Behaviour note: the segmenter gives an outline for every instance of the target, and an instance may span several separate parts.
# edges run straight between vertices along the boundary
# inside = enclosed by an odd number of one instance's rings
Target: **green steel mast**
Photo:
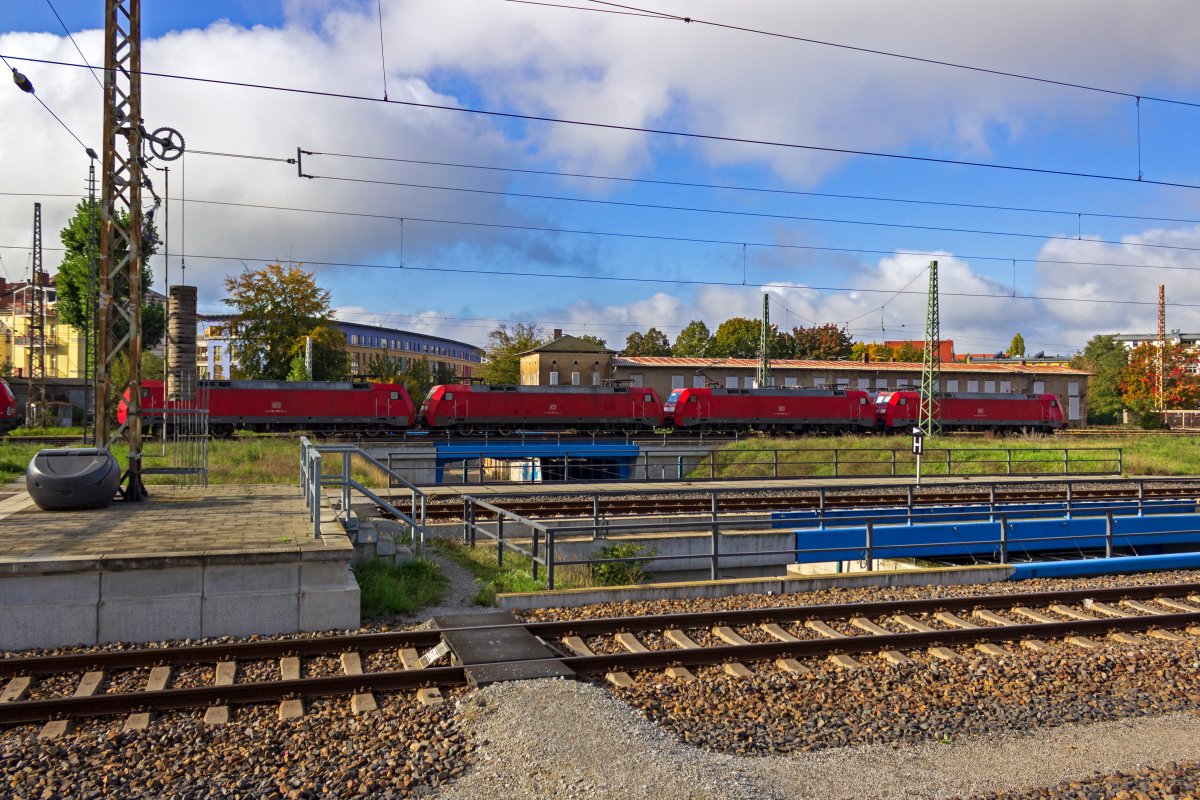
[[[938,261],[931,261],[929,267],[929,285],[924,347],[922,357],[922,373],[920,393],[919,426],[924,433],[931,436],[940,433],[941,360],[940,341],[940,321],[938,291]]]
[[[767,388],[773,386],[770,362],[770,340],[769,307],[769,295],[764,292],[761,329],[760,333],[759,360],[757,376],[757,383],[760,388]]]

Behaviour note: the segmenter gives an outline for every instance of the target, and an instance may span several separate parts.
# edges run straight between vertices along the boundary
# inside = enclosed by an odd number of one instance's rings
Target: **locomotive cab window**
[[[904,406],[908,404],[907,403],[906,398],[900,398],[898,402],[898,405]]]
[[[394,391],[390,392],[390,399],[393,400],[398,400],[399,398],[399,392],[397,391]]]
[[[697,396],[692,395],[688,399],[688,403],[691,404],[696,404],[698,400]]]
[[[1053,399],[1050,402],[1050,407],[1054,408],[1058,407],[1058,405],[1057,400]]]
[[[444,395],[444,399],[447,400],[453,400],[454,396],[453,392],[445,392]]]

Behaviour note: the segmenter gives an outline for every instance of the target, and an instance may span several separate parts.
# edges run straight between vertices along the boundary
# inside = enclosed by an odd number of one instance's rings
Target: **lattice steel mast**
[[[1158,295],[1158,343],[1157,366],[1156,406],[1159,411],[1165,410],[1165,360],[1166,343],[1165,285],[1160,285]]]
[[[142,248],[143,226],[140,195],[143,184],[140,72],[140,0],[105,0],[105,63],[100,248],[98,275],[99,310],[97,324],[95,446],[106,449],[123,433],[128,446],[128,465],[123,493],[126,501],[141,501],[146,494],[142,483],[141,344]],[[116,402],[128,391],[128,413],[125,423],[112,430]],[[128,361],[128,380],[114,385],[111,374],[115,361],[124,354]],[[123,215],[128,213],[128,225],[119,224]]]
[[[759,361],[757,373],[757,380],[759,388],[765,388],[773,386],[770,361],[770,341],[769,304],[769,294],[763,293],[763,304],[759,351]]]
[[[922,371],[918,425],[925,434],[932,436],[940,432],[941,361],[940,340],[940,318],[938,292],[937,261],[931,261],[929,267],[929,285],[924,347],[922,357]]]
[[[43,427],[46,418],[45,327],[45,290],[46,282],[43,263],[42,225],[41,204],[34,202],[32,266],[27,309],[29,315],[26,339],[27,343],[28,383],[26,422],[32,427]]]

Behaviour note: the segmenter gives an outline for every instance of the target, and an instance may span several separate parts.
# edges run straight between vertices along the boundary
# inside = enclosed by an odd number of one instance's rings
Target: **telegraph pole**
[[[1157,366],[1156,403],[1157,410],[1161,411],[1165,409],[1165,398],[1164,394],[1165,380],[1166,323],[1165,296],[1165,285],[1160,285],[1158,295],[1158,343]]]
[[[922,356],[922,373],[918,425],[925,435],[933,436],[940,432],[941,361],[940,340],[940,318],[938,292],[937,261],[931,261],[929,267],[929,286],[924,348]]]
[[[143,141],[140,82],[140,0],[105,0],[105,63],[100,243],[98,278],[99,311],[97,321],[95,445],[106,450],[123,434],[128,446],[128,465],[123,493],[125,501],[136,502],[146,497],[142,477],[141,348],[142,247],[143,227],[141,200],[143,181],[142,147]],[[112,368],[122,355],[128,360],[128,379],[123,383],[113,383]],[[127,395],[127,417],[125,423],[112,430],[116,402]],[[127,226],[119,222],[127,214]]]

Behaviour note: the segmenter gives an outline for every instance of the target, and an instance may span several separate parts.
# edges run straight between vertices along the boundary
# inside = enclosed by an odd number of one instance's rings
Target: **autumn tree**
[[[606,340],[598,336],[590,334],[586,334],[575,337],[575,338],[595,344],[602,348],[607,348]]]
[[[1159,350],[1156,342],[1147,342],[1133,349],[1129,354],[1128,366],[1121,384],[1122,399],[1127,407],[1137,413],[1143,426],[1152,427],[1158,423],[1158,390]],[[1181,344],[1168,342],[1163,352],[1164,361],[1162,407],[1166,409],[1194,409],[1200,405],[1200,353]]]
[[[910,363],[917,363],[922,361],[923,354],[921,349],[916,347],[914,343],[906,341],[896,348],[892,348],[891,361]]]
[[[1011,340],[1007,353],[1010,358],[1021,358],[1025,356],[1026,352],[1026,348],[1023,336],[1018,331]]]
[[[705,323],[700,320],[693,320],[686,325],[678,335],[671,349],[672,356],[681,357],[703,358],[708,356],[711,344],[712,336]]]
[[[630,333],[627,337],[623,354],[627,356],[668,356],[672,354],[669,340],[666,335],[654,327],[650,327],[645,334],[635,331]]]
[[[852,337],[843,329],[832,323],[808,327],[794,327],[791,332],[793,347],[791,357],[799,359],[828,360],[841,360],[851,357],[854,344]]]
[[[1122,394],[1122,384],[1129,361],[1129,350],[1112,335],[1096,335],[1089,340],[1082,353],[1076,355],[1071,362],[1071,368],[1086,370],[1091,373],[1088,380],[1088,421],[1098,424],[1110,424],[1119,422],[1124,405]]]
[[[91,276],[90,256],[94,253],[98,269],[99,263],[99,242],[92,238],[93,224],[98,238],[100,212],[98,203],[83,199],[76,206],[75,213],[59,234],[65,251],[55,281],[58,314],[61,321],[81,331],[89,328],[95,336],[97,288]],[[147,226],[148,236],[143,237],[141,320],[143,349],[148,350],[161,343],[165,332],[165,308],[149,294],[154,279],[148,261],[157,251],[157,242],[153,226]],[[113,284],[114,294],[122,303],[128,300],[128,282],[121,276],[115,276]],[[112,239],[114,264],[129,253],[123,237],[114,235]],[[118,338],[124,336],[129,324],[118,317],[114,333]],[[128,212],[121,212],[114,223],[126,230],[129,224]]]
[[[373,379],[383,383],[398,383],[402,370],[395,357],[391,357],[381,354],[374,354],[368,361],[365,368],[365,374]]]
[[[438,385],[455,383],[458,379],[451,365],[440,363],[433,365],[429,362],[421,360],[412,360],[402,369],[397,372],[394,379],[388,382],[398,383],[403,385],[415,405],[419,406],[424,400],[434,386]]]
[[[346,377],[348,372],[344,336],[334,323],[330,302],[330,294],[316,285],[313,273],[305,272],[297,265],[269,264],[260,270],[245,270],[237,275],[225,276],[225,286],[229,295],[223,302],[235,310],[227,331],[240,376],[252,379],[282,380],[288,378],[294,357],[304,355],[307,337],[312,339],[312,380],[337,380]]]
[[[517,322],[511,331],[503,323],[488,334],[489,343],[485,350],[483,362],[480,369],[480,375],[489,384],[520,384],[520,353],[534,349],[546,341],[545,331],[533,323],[521,323]]]

